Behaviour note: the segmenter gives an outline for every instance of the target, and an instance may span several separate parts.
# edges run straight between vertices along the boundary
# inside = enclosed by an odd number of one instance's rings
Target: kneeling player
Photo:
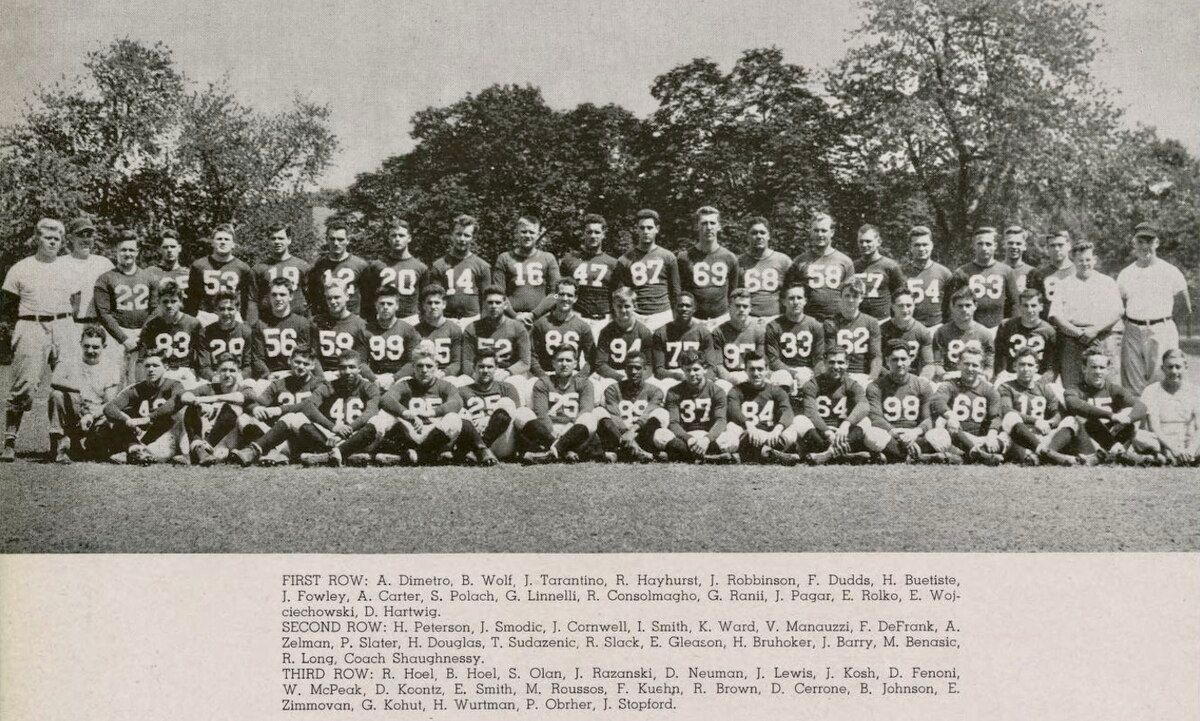
[[[183,408],[183,426],[187,435],[190,460],[202,466],[208,466],[227,459],[230,449],[237,447],[238,433],[238,420],[243,414],[245,395],[239,387],[241,365],[237,356],[227,352],[219,355],[211,362],[215,371],[209,381],[190,391],[185,391],[180,398],[180,403]]]
[[[287,361],[290,370],[287,374],[268,382],[266,388],[259,394],[250,394],[242,415],[238,417],[238,431],[244,448],[267,433],[275,422],[285,416],[300,412],[304,402],[325,383],[324,378],[314,373],[315,363],[312,351],[306,346],[298,346],[293,349]],[[270,466],[287,464],[290,449],[285,441],[258,459],[259,464]]]
[[[1155,452],[1171,465],[1194,465],[1200,462],[1200,388],[1184,380],[1187,365],[1184,353],[1177,348],[1164,353],[1161,364],[1162,380],[1152,384],[1143,391],[1141,399],[1147,409],[1147,420],[1150,431],[1154,434]]]
[[[1102,350],[1097,349],[1085,355],[1083,374],[1078,385],[1067,389],[1064,395],[1065,412],[1070,416],[1059,426],[1072,434],[1074,442],[1072,448],[1079,453],[1084,464],[1091,465],[1112,460],[1135,465],[1145,465],[1154,461],[1153,457],[1138,452],[1137,447],[1152,448],[1154,443],[1148,432],[1138,432],[1138,425],[1146,416],[1146,406],[1133,396],[1131,392],[1109,377],[1109,358]]]
[[[735,433],[727,432],[726,394],[710,379],[707,366],[698,352],[689,350],[681,353],[680,364],[685,372],[684,380],[670,389],[666,397],[666,406],[670,420],[670,428],[657,431],[654,436],[655,446],[664,450],[668,460],[679,462],[701,462],[728,463],[737,461],[733,455],[739,440]]]
[[[143,380],[123,390],[104,407],[105,424],[94,424],[88,439],[88,446],[97,456],[109,456],[113,461],[146,464],[173,459],[179,451],[179,400],[184,392],[181,382],[166,378],[167,369],[163,359],[163,351],[152,348],[145,351],[142,360]]]
[[[1000,436],[1000,401],[995,389],[984,379],[984,353],[978,344],[971,343],[960,351],[958,363],[958,377],[943,383],[936,390],[931,400],[931,414],[937,426],[925,434],[926,440],[935,451],[944,455],[946,460],[953,463],[962,461],[962,453],[966,454],[966,459],[996,466],[1003,461],[1004,443]]]
[[[787,451],[793,448],[797,439],[797,430],[794,426],[794,414],[788,394],[780,387],[767,382],[768,371],[765,356],[752,350],[742,354],[747,380],[733,387],[727,398],[728,432],[739,435],[739,452],[742,460],[768,460],[789,464],[799,462],[799,457]]]
[[[465,430],[471,447],[476,448],[474,424],[464,424],[458,412],[462,407],[462,399],[457,389],[449,380],[437,377],[438,364],[433,354],[421,347],[412,356],[412,376],[396,382],[380,401],[381,410],[368,424],[376,428],[381,439],[374,460],[381,465],[432,463],[439,461]],[[482,463],[485,457],[477,456]]]
[[[1015,378],[1001,384],[999,390],[1002,416],[1001,428],[1010,437],[1009,458],[1026,465],[1036,465],[1041,459],[1056,465],[1070,466],[1075,464],[1075,458],[1059,452],[1069,437],[1054,432],[1061,421],[1061,408],[1056,395],[1045,380],[1039,377],[1040,351],[1028,346],[1010,358]]]
[[[849,364],[847,351],[835,342],[826,346],[825,370],[807,383],[801,391],[803,413],[795,417],[794,431],[798,440],[796,446],[798,454],[812,464],[819,465],[838,459],[859,460],[870,460],[870,452],[881,452],[885,444],[870,445],[865,430],[870,427],[869,410],[864,389],[848,372]]]
[[[909,340],[893,337],[886,346],[886,372],[868,386],[866,391],[871,427],[865,431],[875,445],[883,444],[883,454],[889,462],[918,461],[922,459],[921,440],[932,425],[929,413],[929,405],[934,389],[931,381],[912,372],[911,364],[919,357],[919,351],[915,352]],[[902,298],[908,298],[908,293],[900,293],[892,307],[900,304]]]
[[[645,382],[645,360],[640,352],[632,351],[625,358],[626,379],[607,387],[604,393],[604,407],[608,417],[599,419],[597,437],[604,453],[613,455],[609,460],[629,460],[639,462],[648,462],[654,459],[654,435],[656,431],[666,428],[670,422],[669,415],[663,406],[664,395],[660,388]]]
[[[576,372],[579,350],[576,346],[564,343],[554,351],[554,375],[536,380],[532,395],[532,406],[536,418],[526,423],[521,432],[521,438],[526,448],[525,460],[536,463],[553,462],[559,460],[575,461],[579,459],[579,452],[595,432],[599,417],[595,410],[592,385],[589,379]]]
[[[516,434],[527,421],[533,418],[533,412],[526,408],[519,408],[519,397],[517,389],[509,383],[495,379],[497,364],[495,350],[483,349],[475,354],[474,382],[458,389],[463,405],[460,414],[464,421],[464,431],[455,447],[456,460],[464,460],[468,452],[474,451],[479,464],[486,466],[496,465],[498,460],[511,458],[515,452]],[[466,425],[471,425],[476,433],[466,430]]]

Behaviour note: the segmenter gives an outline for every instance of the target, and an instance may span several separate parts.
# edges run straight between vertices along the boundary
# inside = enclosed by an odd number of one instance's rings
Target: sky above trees
[[[226,74],[248,103],[269,110],[285,110],[297,93],[332,107],[334,128],[344,148],[324,178],[329,187],[346,187],[357,173],[374,170],[384,158],[412,149],[409,119],[425,107],[446,105],[494,83],[527,83],[540,87],[551,107],[567,109],[583,102],[616,103],[643,117],[657,108],[649,88],[656,75],[704,55],[727,67],[747,48],[777,45],[789,61],[814,69],[830,68],[846,51],[846,33],[859,22],[856,3],[744,1],[667,3],[517,0],[501,3],[455,0],[393,3],[381,11],[379,3],[351,0],[334,3],[304,0],[288,3],[207,2],[185,3],[174,0],[103,1],[82,5],[61,0],[9,0],[0,53],[6,71],[0,74],[0,123],[16,122],[25,99],[41,84],[79,73],[83,56],[120,36],[167,43],[194,80],[213,81]],[[1180,139],[1193,153],[1200,151],[1200,48],[1200,7],[1192,0],[1112,0],[1099,20],[1109,49],[1094,65],[1096,79],[1119,92],[1129,120],[1157,126],[1161,136]]]

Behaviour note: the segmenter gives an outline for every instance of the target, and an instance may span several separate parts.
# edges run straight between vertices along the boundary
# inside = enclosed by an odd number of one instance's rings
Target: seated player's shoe
[[[1065,467],[1070,467],[1076,465],[1076,458],[1051,449],[1043,449],[1039,455],[1041,459],[1053,465]]]
[[[192,452],[198,465],[202,467],[207,467],[216,464],[219,460],[216,456],[211,445],[203,441],[198,441],[192,445]]]
[[[732,453],[719,453],[713,455],[705,456],[702,460],[706,463],[716,465],[729,465],[737,463],[740,459]]]
[[[558,462],[559,458],[557,452],[553,448],[540,452],[527,452],[524,457],[525,462],[531,464],[546,464]]]
[[[307,467],[322,466],[332,466],[339,467],[343,464],[340,454],[335,449],[329,452],[313,453],[303,453],[300,457],[301,464]]]
[[[801,457],[795,454],[772,448],[765,448],[763,456],[766,461],[779,465],[786,466],[793,466],[798,465],[801,461]]]
[[[16,457],[15,442],[6,442],[2,450],[0,450],[0,462],[7,463],[14,462]]]
[[[1040,465],[1038,457],[1034,452],[1026,448],[1014,444],[1010,449],[1010,453],[1015,461],[1021,465],[1030,467]]]
[[[989,466],[997,466],[1002,463],[1003,458],[1000,454],[987,451],[977,446],[971,449],[967,455],[967,459]]]
[[[142,445],[136,445],[130,447],[127,452],[127,458],[129,463],[135,465],[153,465],[159,460],[150,452],[148,448]]]
[[[384,452],[375,453],[374,460],[375,465],[387,467],[406,465],[406,460],[403,456],[396,454]]]
[[[345,458],[346,465],[352,467],[365,467],[369,465],[371,461],[371,455],[368,453],[354,453]]]
[[[236,449],[231,452],[231,458],[243,467],[247,467],[253,464],[261,456],[260,452],[256,446],[252,445],[242,449]]]
[[[290,463],[290,458],[286,455],[277,449],[273,450],[257,459],[257,465],[264,467],[274,467],[285,466]]]
[[[1103,460],[1099,453],[1092,453],[1090,454],[1080,454],[1078,457],[1078,464],[1084,466],[1096,466],[1101,464]]]
[[[613,464],[618,463],[618,454],[613,451],[596,451],[589,459],[598,463]]]
[[[119,452],[109,456],[108,461],[114,464],[123,465],[128,463],[128,456],[127,452]]]
[[[581,457],[578,452],[574,451],[568,451],[562,458],[563,462],[568,463],[577,463],[581,461]]]
[[[872,455],[870,452],[862,451],[846,453],[841,460],[848,465],[864,465],[872,462]]]
[[[499,460],[490,448],[483,448],[475,452],[478,465],[484,467],[490,467],[498,465]]]
[[[831,448],[825,451],[809,454],[806,460],[809,465],[825,465],[835,458],[837,454],[835,450]]]
[[[669,454],[664,450],[663,450],[654,455],[657,462],[669,462],[670,458]]]
[[[170,461],[172,465],[183,466],[188,466],[192,465],[192,461],[189,455],[185,454],[177,454],[172,457]]]
[[[54,463],[61,465],[69,465],[73,463],[67,444],[60,444],[55,453],[53,460]]]
[[[1118,460],[1123,464],[1135,467],[1145,467],[1154,465],[1154,456],[1140,453],[1131,449],[1127,449],[1119,456]]]

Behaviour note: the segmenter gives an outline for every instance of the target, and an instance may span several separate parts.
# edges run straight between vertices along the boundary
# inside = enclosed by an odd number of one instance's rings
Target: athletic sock
[[[590,434],[586,428],[581,424],[578,423],[571,426],[554,444],[557,450],[559,457],[562,457],[583,445],[588,439]]]
[[[489,447],[506,432],[512,423],[512,419],[509,413],[502,409],[497,409],[492,415],[482,433],[482,446]],[[464,422],[464,429],[469,423]]]
[[[1014,443],[1032,451],[1037,451],[1039,444],[1039,440],[1037,436],[1029,426],[1023,422],[1015,425],[1009,432],[1009,434]]]

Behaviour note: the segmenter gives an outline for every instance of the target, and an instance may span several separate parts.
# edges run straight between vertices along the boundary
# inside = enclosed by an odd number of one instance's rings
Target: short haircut
[[[217,233],[224,232],[228,233],[232,236],[236,235],[233,225],[229,223],[223,223],[215,226],[210,233],[213,238]]]
[[[431,283],[423,288],[420,293],[419,300],[422,304],[428,299],[435,296],[443,299],[446,295],[446,289],[441,285],[437,283]]]
[[[312,349],[308,345],[302,344],[296,346],[292,352],[290,358],[296,358],[298,357],[313,360],[314,357]]]
[[[688,368],[696,364],[704,365],[703,356],[696,350],[689,349],[682,352],[679,357],[679,368]]]
[[[498,363],[495,348],[479,348],[474,353],[474,359],[477,366],[480,361],[487,359],[490,359]]]
[[[1024,358],[1028,357],[1034,361],[1035,365],[1040,363],[1039,353],[1031,348],[1026,347],[1016,353],[1013,359],[1014,364]]]
[[[289,292],[294,292],[295,288],[291,280],[283,276],[278,276],[270,282],[271,287],[277,287],[281,286],[286,287]]]
[[[573,289],[577,289],[577,285],[574,279],[569,276],[564,276],[559,278],[555,285],[555,291],[564,287],[569,287]]]
[[[44,217],[44,218],[39,219],[36,225],[36,231],[51,230],[58,232],[59,236],[65,234],[65,226],[61,221],[53,218]]]
[[[960,352],[959,359],[960,362],[968,356],[977,356],[982,360],[984,356],[984,351],[978,342],[969,341]]]
[[[592,213],[586,215],[583,220],[584,227],[593,224],[597,224],[606,229],[607,227],[607,223],[604,217],[598,214]]]
[[[1169,360],[1174,358],[1178,358],[1182,360],[1186,363],[1187,355],[1181,348],[1172,348],[1164,352],[1162,356],[1161,363],[1164,364]]]
[[[744,366],[755,361],[765,361],[765,356],[756,349],[751,349],[743,352],[741,356]]]
[[[786,288],[784,293],[785,297],[793,290],[800,290],[805,297],[807,297],[807,287],[803,281],[799,281],[793,283]]]
[[[107,335],[104,329],[98,325],[94,324],[88,324],[83,329],[81,333],[81,342],[89,338],[97,338],[101,340],[102,345],[106,344]]]
[[[635,361],[644,364],[645,362],[645,358],[640,350],[634,350],[627,352],[625,358],[625,365]]]
[[[415,363],[424,360],[430,360],[437,364],[436,357],[432,348],[432,342],[426,339],[412,351],[411,358],[411,362]]]
[[[848,352],[842,345],[835,343],[828,343],[825,348],[825,358],[828,359],[838,355],[840,355],[848,358]]]
[[[950,303],[953,304],[962,299],[969,299],[973,304],[977,302],[974,294],[970,288],[966,286],[964,286],[957,289],[950,297]]]
[[[486,299],[492,296],[499,296],[503,298],[507,297],[505,291],[497,285],[489,285],[480,290],[480,297]]]
[[[541,226],[542,222],[541,218],[536,214],[531,212],[526,212],[518,215],[513,224],[514,229],[522,220],[532,225]]]
[[[932,231],[926,226],[915,226],[910,229],[909,234],[910,241],[919,238],[932,238]]]
[[[153,359],[165,363],[165,358],[168,350],[155,347],[145,348],[142,354],[141,363],[145,363]]]
[[[752,300],[752,293],[744,287],[739,287],[732,292],[729,297],[730,302],[741,300]]]
[[[344,231],[348,232],[348,227],[344,220],[338,219],[332,219],[326,223],[325,232],[326,236],[327,236],[336,231]]]
[[[678,297],[681,301],[685,297],[689,298],[695,306],[696,300],[694,293],[690,291],[686,290],[679,291]]]
[[[828,212],[818,211],[812,214],[809,221],[810,225],[814,224],[826,219],[830,221],[831,225],[836,225],[836,221],[834,219]]]
[[[1072,255],[1080,254],[1086,251],[1094,251],[1094,245],[1091,241],[1085,240],[1081,240],[1080,242],[1073,244],[1070,253]]]
[[[620,286],[612,293],[613,300],[630,301],[636,301],[636,292],[627,286]]]
[[[745,220],[747,230],[756,225],[763,225],[770,232],[770,223],[764,216],[751,216]]]
[[[230,301],[237,305],[241,302],[238,296],[235,292],[228,290],[221,290],[215,297],[215,306],[219,307],[222,302]]]
[[[639,222],[645,219],[652,219],[656,224],[660,224],[660,216],[657,211],[650,209],[641,209],[636,213],[635,220]]]
[[[338,364],[340,365],[352,361],[359,364],[361,361],[360,355],[354,350],[343,350],[338,356]]]
[[[1023,227],[1017,225],[1013,225],[1008,227],[1004,232],[1004,237],[1022,235],[1026,232]]]
[[[713,206],[705,205],[696,210],[693,215],[694,219],[698,221],[702,216],[713,215],[720,217],[720,211]]]
[[[479,225],[479,221],[473,216],[465,214],[460,214],[453,219],[453,229],[457,231],[457,230],[468,227],[472,227],[478,229]]]
[[[131,229],[127,229],[120,232],[114,244],[115,246],[125,242],[134,242],[140,246],[141,239],[137,232]]]
[[[992,236],[996,235],[996,228],[989,226],[980,226],[975,229],[973,233],[973,238],[977,238],[987,236]]]
[[[274,234],[282,231],[283,232],[290,237],[291,233],[291,229],[288,224],[280,222],[275,222],[269,228],[269,233]]]
[[[860,237],[866,234],[872,234],[878,238],[880,234],[878,227],[869,223],[865,223],[859,227],[856,235]]]
[[[1034,299],[1041,301],[1042,297],[1041,293],[1035,288],[1025,288],[1019,295],[1019,301],[1023,302]]]
[[[898,338],[891,338],[886,345],[886,352],[888,356],[897,351],[903,351],[906,355],[910,353],[910,348],[906,342]]]
[[[892,301],[893,305],[897,303],[902,297],[908,297],[912,302],[914,299],[912,292],[905,290],[901,290],[894,295]]]
[[[1106,365],[1111,365],[1111,360],[1107,354],[1101,349],[1093,346],[1086,351],[1084,355],[1084,359],[1085,365],[1092,357],[1099,357],[1104,359]]]
[[[379,288],[375,293],[376,299],[387,297],[397,298],[401,295],[396,285],[389,283]]]
[[[240,365],[238,357],[229,352],[222,352],[214,358],[214,367],[219,368],[223,363],[231,362],[236,366]]]
[[[565,352],[570,354],[573,359],[578,359],[580,355],[580,350],[578,346],[573,343],[563,343],[556,347],[553,354],[553,358],[556,359]]]
[[[856,275],[846,280],[841,289],[841,295],[845,295],[852,292],[864,296],[866,295],[866,284],[862,277]]]
[[[183,297],[182,289],[177,281],[169,278],[162,281],[159,286],[158,293],[158,297],[159,301],[170,298],[179,299]]]
[[[160,240],[173,239],[177,241],[179,240],[179,234],[175,229],[168,227],[162,229],[159,236]]]
[[[407,230],[410,230],[410,225],[407,219],[396,217],[391,219],[389,224],[389,228],[394,228],[401,227]]]

